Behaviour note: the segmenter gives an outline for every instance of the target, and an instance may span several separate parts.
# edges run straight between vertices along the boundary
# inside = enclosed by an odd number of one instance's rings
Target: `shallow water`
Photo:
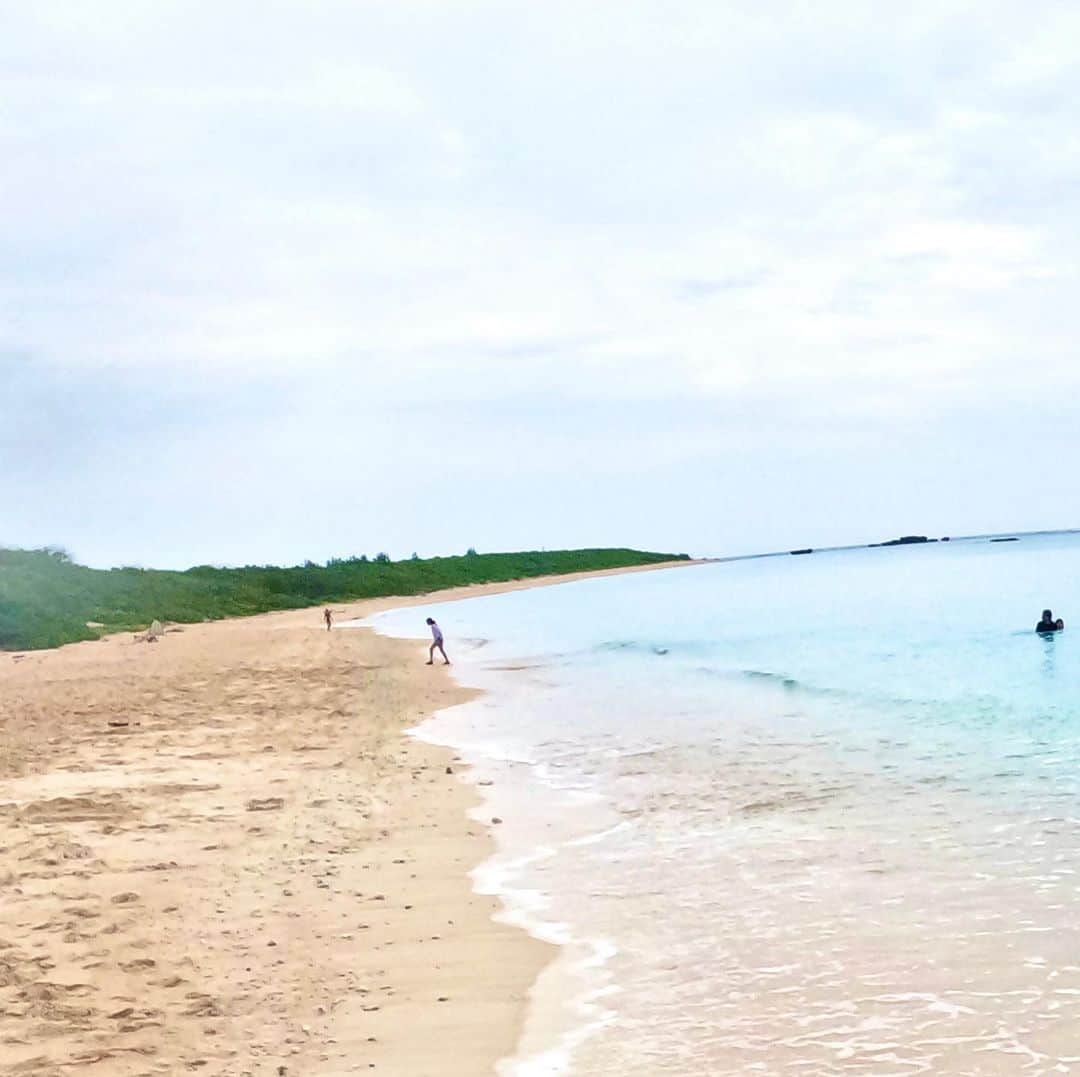
[[[1080,942],[1074,909],[1080,878],[1080,652],[1071,633],[1041,639],[1031,631],[1043,606],[1080,617],[1080,538],[1052,535],[1001,545],[983,541],[763,559],[599,579],[442,605],[434,609],[465,679],[491,690],[482,700],[441,714],[422,731],[472,758],[500,817],[500,854],[477,876],[481,886],[504,894],[517,920],[568,947],[558,976],[542,989],[524,1054],[503,1070],[518,1074],[1059,1073],[1080,1070]],[[378,617],[382,631],[420,635],[428,611],[413,609]]]

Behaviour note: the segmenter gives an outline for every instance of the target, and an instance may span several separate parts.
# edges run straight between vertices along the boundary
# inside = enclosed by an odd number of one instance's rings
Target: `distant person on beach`
[[[1059,618],[1055,620],[1050,609],[1045,609],[1042,614],[1042,618],[1035,628],[1038,633],[1047,633],[1059,631],[1064,629],[1064,624],[1063,620]]]
[[[432,631],[433,641],[429,649],[429,659],[426,664],[433,664],[434,653],[437,647],[443,658],[445,664],[449,665],[450,661],[447,656],[444,647],[444,640],[442,630],[434,619],[429,617],[425,621]]]
[[[330,631],[332,626],[332,612],[330,608],[324,608],[324,617],[327,631]]]

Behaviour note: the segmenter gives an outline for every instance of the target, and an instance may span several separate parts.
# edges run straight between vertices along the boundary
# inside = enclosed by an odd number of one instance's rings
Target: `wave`
[[[811,689],[795,678],[785,675],[772,672],[753,669],[745,669],[738,672],[744,677],[754,680],[763,680],[780,685],[786,689],[793,690],[799,689],[815,691],[819,693],[823,693],[822,689]],[[830,694],[829,690],[823,690]]]
[[[672,646],[656,642],[636,640],[614,640],[601,642],[588,650],[593,653],[628,652],[649,653],[660,656],[664,656],[670,653]]]

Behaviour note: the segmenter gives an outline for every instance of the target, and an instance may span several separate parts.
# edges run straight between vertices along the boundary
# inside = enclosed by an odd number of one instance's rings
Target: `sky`
[[[466,2],[56,0],[5,7],[0,52],[0,545],[59,545],[94,566],[289,563],[384,551],[394,555],[613,545],[712,555],[875,540],[905,533],[952,534],[1080,526],[1073,466],[1080,454],[1075,402],[1080,384],[1080,8],[1066,3],[658,2]]]

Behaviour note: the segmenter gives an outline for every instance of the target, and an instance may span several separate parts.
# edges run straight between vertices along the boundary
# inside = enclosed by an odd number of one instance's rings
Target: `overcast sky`
[[[664,2],[201,2],[53,1],[5,7],[0,44],[0,544],[60,544],[93,565],[290,562],[385,550],[394,555],[611,544],[713,555],[889,537],[1078,525],[1080,240],[1080,8],[1066,3]]]

